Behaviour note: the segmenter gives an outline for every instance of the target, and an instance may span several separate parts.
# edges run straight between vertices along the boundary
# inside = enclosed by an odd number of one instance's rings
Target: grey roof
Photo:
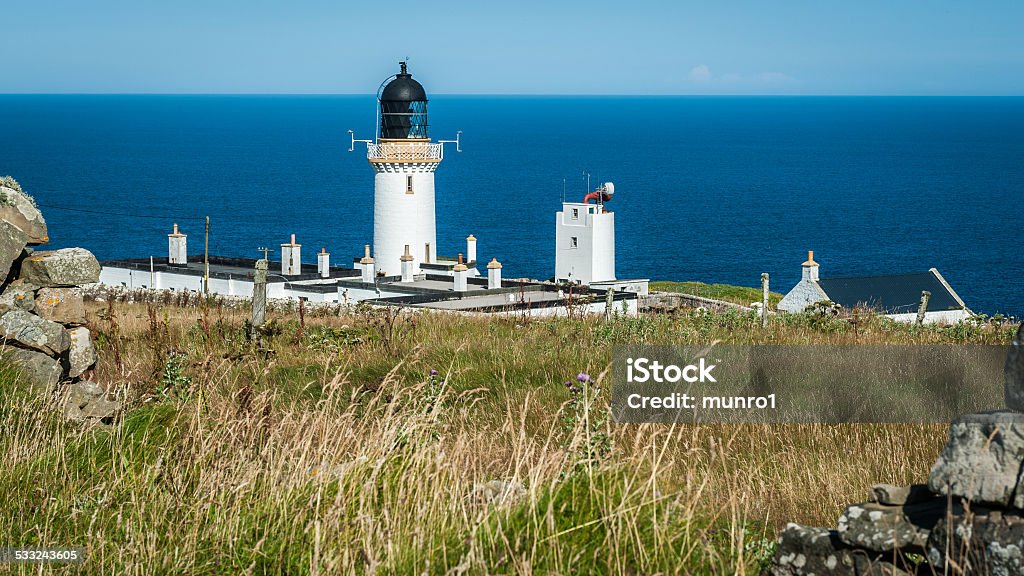
[[[931,294],[927,311],[959,310],[964,308],[958,297],[940,278],[938,271],[932,271],[886,275],[834,278],[823,278],[818,280],[818,284],[826,294],[829,300],[849,309],[857,307],[868,307],[888,314],[911,313],[918,309],[922,291],[929,291]]]

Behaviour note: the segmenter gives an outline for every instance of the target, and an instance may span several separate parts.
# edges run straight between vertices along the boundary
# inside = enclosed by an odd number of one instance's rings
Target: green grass
[[[659,281],[650,283],[650,289],[657,291],[674,292],[710,298],[748,306],[752,303],[762,301],[762,292],[760,288],[747,287],[724,284],[708,284],[700,282],[680,282]],[[769,292],[769,308],[774,309],[782,298],[782,294],[775,292]]]
[[[324,574],[576,574],[757,574],[770,551],[776,530],[789,521],[829,525],[848,502],[861,500],[872,482],[910,483],[924,479],[947,434],[942,425],[697,425],[683,426],[588,424],[607,415],[607,389],[584,413],[588,419],[565,419],[566,381],[585,371],[602,382],[615,343],[702,344],[717,340],[732,343],[1007,343],[1012,329],[974,323],[951,326],[908,326],[869,316],[854,326],[838,319],[795,315],[773,318],[767,329],[754,314],[733,311],[624,318],[483,318],[427,313],[388,319],[374,310],[306,317],[304,331],[295,316],[273,313],[277,328],[259,352],[241,337],[247,311],[129,305],[116,303],[105,317],[89,316],[102,355],[96,377],[124,397],[126,411],[111,427],[66,422],[52,399],[29,396],[16,374],[0,367],[0,494],[0,541],[11,545],[84,546],[87,562],[55,573]],[[522,485],[526,495],[509,502],[487,503],[474,498],[475,485],[497,479]],[[167,377],[170,350],[185,352],[181,375]],[[610,438],[610,450],[595,457],[589,449],[597,434]]]

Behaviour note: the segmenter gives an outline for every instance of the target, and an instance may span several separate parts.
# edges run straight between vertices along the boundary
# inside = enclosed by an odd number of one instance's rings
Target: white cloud
[[[776,85],[794,82],[794,78],[784,73],[778,72],[764,72],[752,74],[742,74],[734,73],[714,74],[707,64],[699,64],[691,68],[689,72],[689,80],[694,83],[708,85],[723,85],[752,87],[766,85]]]
[[[689,74],[691,80],[695,82],[702,83],[710,82],[712,79],[712,74],[710,69],[705,63],[692,67]]]

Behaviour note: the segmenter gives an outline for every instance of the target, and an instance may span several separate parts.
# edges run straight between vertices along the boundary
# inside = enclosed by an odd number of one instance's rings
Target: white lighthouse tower
[[[358,140],[367,144],[367,157],[375,172],[374,223],[373,253],[378,272],[388,276],[396,276],[402,273],[402,258],[408,245],[414,274],[419,274],[421,263],[435,263],[437,250],[436,231],[434,173],[443,158],[443,144],[451,141],[431,142],[428,136],[427,97],[423,86],[411,76],[403,60],[399,73],[385,81],[378,93],[378,121],[376,141]],[[353,134],[351,152],[356,141]]]

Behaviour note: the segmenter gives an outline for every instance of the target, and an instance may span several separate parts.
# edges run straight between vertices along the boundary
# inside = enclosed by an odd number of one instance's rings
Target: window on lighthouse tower
[[[413,175],[407,175],[406,182],[406,194],[414,194],[413,181]]]

